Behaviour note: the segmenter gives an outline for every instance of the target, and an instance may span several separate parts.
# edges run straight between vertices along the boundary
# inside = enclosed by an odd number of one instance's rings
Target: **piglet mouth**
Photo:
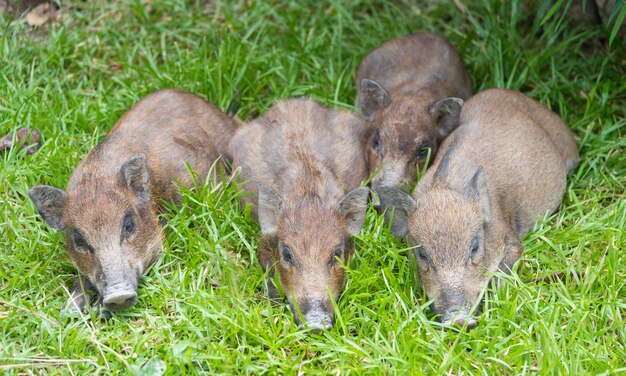
[[[312,307],[304,312],[300,315],[292,305],[292,310],[294,317],[296,323],[303,328],[307,328],[314,333],[319,333],[323,331],[332,329],[334,321],[334,315],[331,310],[330,314],[325,308],[323,303],[318,301],[314,301],[309,303]]]
[[[442,323],[443,325],[456,328],[458,329],[462,328],[473,329],[478,326],[478,322],[466,309],[462,309],[458,311],[450,311],[446,312],[442,315],[437,316],[436,320]]]
[[[304,316],[305,322],[305,326],[309,328],[313,333],[319,333],[324,330],[328,330],[332,329],[333,323],[333,319],[325,314],[319,314],[314,312],[308,314]]]
[[[374,189],[377,190],[381,188],[395,188],[405,192],[410,195],[412,194],[412,190],[411,186],[407,183],[401,183],[397,185],[381,183],[376,184]],[[374,198],[373,206],[377,213],[382,214],[386,208],[382,206],[380,199],[377,193]]]
[[[135,289],[130,286],[126,285],[116,285],[107,288],[103,296],[102,302],[105,308],[110,311],[122,311],[132,307],[136,304],[137,300],[137,293]]]

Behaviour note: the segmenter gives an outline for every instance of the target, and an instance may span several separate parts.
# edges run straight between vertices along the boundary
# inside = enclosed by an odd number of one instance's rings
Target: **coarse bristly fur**
[[[254,193],[243,200],[251,205],[253,215],[258,218],[262,233],[258,254],[260,262],[272,279],[276,272],[280,283],[290,303],[297,323],[306,322],[309,327],[316,330],[329,328],[333,321],[332,299],[336,299],[344,286],[344,271],[341,265],[346,263],[353,251],[349,235],[359,232],[363,223],[367,205],[368,189],[359,185],[367,178],[366,160],[361,145],[367,131],[360,118],[346,111],[327,108],[313,101],[305,99],[292,99],[279,102],[269,109],[265,116],[240,129],[232,139],[230,146],[234,159],[234,166],[241,168],[241,180],[245,182],[245,189]],[[278,292],[271,279],[268,288],[270,297],[277,298]]]
[[[573,134],[558,116],[527,96],[513,90],[491,89],[471,97],[463,107],[460,126],[442,143],[441,152],[418,185],[413,197],[397,189],[383,187],[378,191],[382,205],[389,212],[394,209],[392,229],[397,237],[407,236],[417,260],[420,279],[429,299],[434,299],[432,307],[442,321],[473,327],[478,323],[472,316],[476,310],[481,294],[494,271],[509,272],[522,253],[521,239],[532,227],[538,218],[556,211],[560,205],[566,184],[566,176],[578,165],[578,150]]]
[[[417,170],[426,164],[429,153],[432,161],[441,141],[456,128],[462,103],[472,94],[471,81],[457,50],[443,36],[424,32],[394,39],[385,43],[367,55],[360,64],[356,78],[357,92],[357,104],[363,115],[374,127],[366,148],[370,165],[370,175],[381,169],[372,179],[371,187],[395,186],[408,188],[407,183],[417,181]]]
[[[100,295],[96,306],[103,304],[106,311],[118,311],[134,306],[140,276],[153,264],[162,249],[162,228],[157,216],[162,200],[178,201],[176,181],[188,186],[194,182],[187,165],[203,180],[217,160],[219,168],[225,168],[221,158],[228,159],[227,144],[240,121],[227,116],[200,97],[180,90],[169,89],[156,92],[142,99],[117,122],[105,140],[91,151],[75,169],[65,191],[49,186],[38,186],[31,189],[28,194],[46,222],[57,230],[64,230],[66,237],[66,252],[78,269],[81,275],[63,312],[87,311],[91,294],[88,290],[94,290]]]

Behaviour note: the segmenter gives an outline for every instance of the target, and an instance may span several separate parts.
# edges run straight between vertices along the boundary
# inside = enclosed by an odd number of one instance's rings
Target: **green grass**
[[[562,11],[551,12],[524,1],[465,2],[467,13],[460,12],[453,2],[365,1],[215,1],[152,0],[147,6],[140,2],[62,2],[67,11],[60,20],[37,30],[7,18],[0,21],[0,135],[23,126],[40,128],[45,142],[41,150],[32,156],[16,150],[0,155],[0,370],[12,373],[89,374],[130,373],[159,374],[165,365],[167,373],[279,373],[502,374],[626,374],[626,205],[624,198],[626,187],[626,54],[619,36],[608,46],[611,29],[572,24]],[[346,290],[337,306],[337,322],[333,330],[317,335],[297,330],[287,306],[274,306],[263,298],[263,274],[255,255],[258,226],[238,208],[236,184],[219,189],[213,183],[195,191],[184,191],[183,204],[168,213],[166,250],[140,285],[138,305],[108,321],[58,317],[76,272],[63,251],[63,238],[44,224],[26,195],[28,188],[39,183],[64,187],[74,167],[128,108],[140,98],[159,88],[177,87],[196,92],[225,109],[235,93],[241,92],[241,117],[247,120],[262,113],[280,98],[309,95],[330,106],[354,109],[354,73],[362,56],[387,39],[422,30],[440,31],[460,48],[477,91],[495,86],[519,89],[558,112],[580,138],[581,165],[570,178],[561,211],[539,223],[524,240],[525,252],[516,272],[490,291],[477,329],[469,332],[449,332],[430,320],[404,244],[394,238],[371,209],[349,268]]]

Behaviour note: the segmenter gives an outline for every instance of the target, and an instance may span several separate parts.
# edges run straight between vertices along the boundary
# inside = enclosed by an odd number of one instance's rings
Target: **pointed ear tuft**
[[[277,228],[278,216],[284,209],[284,202],[277,192],[270,188],[263,185],[259,185],[258,190],[259,190],[258,205],[257,209],[258,213],[259,222],[263,236],[272,236],[276,234]]]
[[[365,79],[361,79],[358,105],[365,120],[370,122],[374,120],[377,112],[387,106],[391,103],[390,97],[386,89],[383,88],[380,84],[373,80]]]
[[[148,203],[150,199],[150,178],[147,163],[147,159],[145,153],[139,153],[132,157],[122,165],[120,172],[120,177],[123,185],[127,186],[135,195],[138,199],[144,203]]]
[[[483,218],[486,224],[490,223],[491,219],[491,212],[489,192],[487,184],[486,174],[483,166],[479,166],[473,176],[464,188],[464,197],[469,200],[480,203],[482,210]]]
[[[337,212],[344,218],[348,232],[348,233],[353,235],[359,233],[363,226],[367,209],[369,193],[369,189],[365,187],[360,187],[353,190],[341,199],[336,208]]]
[[[408,194],[401,190],[393,187],[382,187],[375,190],[380,200],[382,209],[385,210],[386,221],[391,221],[391,228],[394,235],[399,238],[402,238],[408,235],[408,222],[409,218],[415,211],[417,207],[415,199]]]
[[[28,193],[30,198],[36,206],[39,213],[47,224],[58,231],[63,229],[65,226],[63,218],[63,213],[67,199],[67,196],[64,191],[54,187],[42,185],[31,188]]]
[[[462,99],[454,97],[450,97],[439,100],[432,105],[431,104],[430,111],[436,121],[439,131],[440,137],[445,137],[455,130],[459,125],[461,109],[464,102]]]

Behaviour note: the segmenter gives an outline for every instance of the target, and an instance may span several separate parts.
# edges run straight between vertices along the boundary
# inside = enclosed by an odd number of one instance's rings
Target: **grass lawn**
[[[0,374],[74,374],[288,373],[493,374],[626,374],[626,124],[626,55],[623,36],[606,43],[610,30],[584,24],[573,24],[561,8],[553,13],[535,6],[534,1],[462,1],[467,9],[463,13],[453,1],[227,1],[139,0],[135,1],[64,1],[62,15],[39,29],[5,15],[0,21],[0,135],[25,126],[41,129],[44,145],[34,156],[15,150],[0,155]],[[167,213],[166,250],[141,284],[137,306],[103,323],[93,317],[64,318],[58,317],[76,272],[63,250],[64,239],[43,223],[27,196],[28,188],[42,183],[64,188],[75,166],[90,149],[103,139],[114,122],[140,98],[160,88],[176,87],[196,92],[224,109],[238,91],[241,97],[240,115],[245,121],[261,114],[276,100],[297,96],[312,97],[330,106],[354,109],[356,67],[366,53],[388,39],[423,30],[441,32],[459,47],[477,91],[493,87],[517,88],[560,114],[580,139],[581,164],[569,180],[561,212],[541,221],[524,240],[525,253],[512,276],[503,277],[501,286],[490,289],[477,330],[462,332],[449,331],[431,321],[405,245],[396,239],[371,208],[363,232],[356,238],[357,252],[349,266],[346,290],[336,306],[337,322],[332,330],[314,335],[298,329],[287,306],[275,306],[263,298],[263,272],[254,254],[259,227],[237,207],[238,187],[211,184],[183,194],[183,204]]]

